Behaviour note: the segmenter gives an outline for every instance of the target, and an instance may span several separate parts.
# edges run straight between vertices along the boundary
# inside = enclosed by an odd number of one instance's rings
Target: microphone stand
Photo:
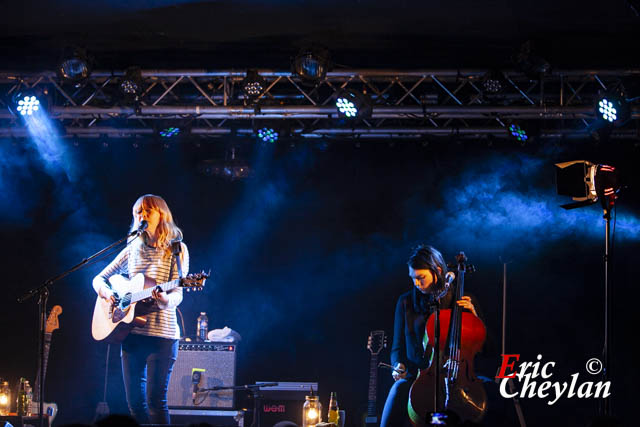
[[[440,405],[439,391],[440,373],[440,347],[439,343],[440,339],[440,322],[439,318],[440,310],[440,298],[434,296],[434,301],[430,304],[435,308],[434,329],[434,354],[433,354],[435,366],[434,397],[433,405],[434,409],[434,413],[438,413]]]
[[[48,279],[41,285],[28,291],[17,299],[17,303],[24,303],[34,297],[38,296],[39,316],[39,325],[38,364],[41,373],[39,387],[39,407],[38,411],[40,427],[45,427],[43,412],[44,392],[44,385],[45,381],[44,374],[44,356],[47,302],[50,290],[54,283],[60,280],[70,274],[78,270],[91,261],[101,255],[113,248],[121,244],[130,237],[135,235],[139,236],[142,230],[136,230],[125,237],[115,242],[80,262],[69,269],[55,276]]]
[[[247,390],[251,393],[254,403],[252,423],[250,427],[260,427],[260,409],[262,397],[260,390],[261,387],[274,387],[280,384],[276,382],[268,383],[252,384],[237,386],[217,386],[209,388],[196,388],[196,393],[208,391],[231,390]]]

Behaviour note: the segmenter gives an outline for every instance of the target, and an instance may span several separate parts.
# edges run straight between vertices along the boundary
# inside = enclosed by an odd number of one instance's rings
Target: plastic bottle
[[[197,340],[203,342],[207,340],[208,328],[208,320],[207,316],[205,312],[201,312],[199,317],[197,319]]]
[[[339,418],[340,420],[339,410],[336,392],[331,392],[330,399],[328,415],[328,423],[334,423],[337,427],[339,424]]]

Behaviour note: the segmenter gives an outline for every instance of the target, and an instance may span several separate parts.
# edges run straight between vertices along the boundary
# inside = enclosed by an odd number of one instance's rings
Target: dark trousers
[[[414,379],[400,379],[394,383],[390,390],[386,400],[381,418],[380,427],[400,427],[410,425],[408,410],[409,392]]]
[[[169,381],[178,350],[178,340],[129,334],[122,344],[121,356],[126,397],[131,415],[141,424],[170,424],[170,419],[167,404],[167,394]]]

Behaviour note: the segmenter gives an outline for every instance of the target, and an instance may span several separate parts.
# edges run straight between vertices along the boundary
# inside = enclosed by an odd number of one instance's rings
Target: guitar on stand
[[[153,290],[159,287],[165,292],[181,286],[187,290],[202,290],[209,273],[201,272],[187,275],[188,276],[160,284],[140,273],[128,279],[120,275],[114,275],[109,279],[116,301],[113,303],[97,296],[92,323],[92,336],[97,341],[104,341],[110,343],[119,343],[123,341],[134,326],[140,327],[145,325],[147,320],[145,316],[149,311],[151,305],[143,301],[150,301]]]
[[[369,377],[368,396],[367,412],[363,415],[362,424],[364,427],[373,426],[378,426],[380,421],[378,415],[376,401],[377,403],[377,389],[378,357],[380,353],[387,345],[387,339],[384,331],[380,330],[370,331],[368,339],[367,348],[371,354],[370,361]]]
[[[50,312],[46,322],[45,332],[44,353],[44,370],[41,374],[40,370],[37,375],[34,390],[33,400],[31,404],[31,413],[35,415],[39,415],[40,398],[39,394],[40,388],[40,380],[44,381],[46,378],[47,366],[52,334],[53,331],[59,328],[58,316],[62,313],[62,309],[60,305],[55,305]],[[49,426],[51,426],[58,412],[58,408],[56,403],[51,403],[43,402],[43,413],[48,415]]]

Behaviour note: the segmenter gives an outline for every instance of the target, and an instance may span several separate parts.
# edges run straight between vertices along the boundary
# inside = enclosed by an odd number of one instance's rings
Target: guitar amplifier
[[[234,390],[205,391],[198,392],[194,403],[193,393],[195,381],[200,389],[224,386],[235,386],[236,362],[236,344],[219,342],[192,343],[180,342],[178,356],[173,368],[168,389],[168,407],[173,408],[188,408],[209,409],[234,408]]]
[[[315,396],[318,394],[318,383],[312,382],[279,382],[277,386],[260,387],[262,397],[261,418],[261,424],[266,427],[270,427],[281,421],[290,421],[300,425],[302,422],[302,410],[305,400],[305,396],[310,394],[311,387]],[[266,381],[258,381],[256,384],[264,383]]]

